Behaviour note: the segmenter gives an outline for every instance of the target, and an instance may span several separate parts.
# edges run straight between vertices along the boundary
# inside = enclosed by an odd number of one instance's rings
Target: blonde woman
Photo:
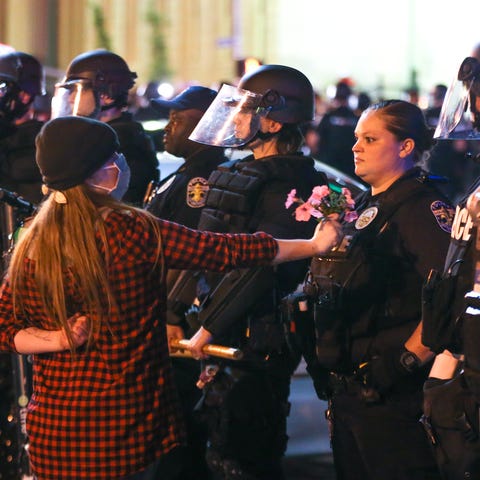
[[[202,232],[164,221],[119,201],[128,186],[129,171],[123,155],[117,153],[118,138],[110,126],[85,117],[61,117],[46,123],[37,138],[37,161],[49,194],[15,249],[0,295],[0,350],[34,355],[34,391],[28,408],[27,425],[33,469],[39,480],[74,479],[175,479],[181,465],[181,448],[184,443],[183,423],[171,373],[165,329],[165,286],[163,273],[168,268],[219,270],[307,257],[326,251],[338,242],[338,225],[331,221],[318,228],[315,236],[309,240],[278,241],[263,232],[252,235],[225,235]]]

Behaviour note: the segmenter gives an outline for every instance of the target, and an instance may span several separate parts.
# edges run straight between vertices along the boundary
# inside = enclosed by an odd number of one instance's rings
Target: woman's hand
[[[272,264],[276,264],[288,261],[298,260],[325,254],[339,245],[343,237],[342,229],[340,223],[335,220],[328,219],[323,221],[318,224],[311,239],[298,239],[292,240],[280,239],[276,239],[278,246],[277,256],[273,259]]]
[[[51,330],[42,329],[37,327],[28,327],[18,331],[14,338],[15,347],[17,352],[21,354],[36,354],[60,352],[71,349],[65,329]],[[74,348],[80,347],[88,340],[89,334],[89,318],[78,313],[67,320]]]
[[[336,219],[326,219],[318,224],[315,230],[314,235],[312,238],[315,244],[316,255],[324,254],[328,252],[339,245],[343,237],[341,224]]]
[[[74,347],[77,348],[83,345],[88,339],[89,335],[88,325],[89,321],[87,316],[76,314],[70,318],[66,321],[68,322],[73,344]],[[59,339],[60,351],[69,349],[70,347],[65,329],[62,329],[58,331],[59,333]]]
[[[195,334],[189,341],[188,348],[192,355],[195,359],[202,359],[207,358],[208,355],[205,355],[202,350],[205,345],[211,343],[213,337],[211,333],[207,331],[204,327],[200,327],[200,328]]]

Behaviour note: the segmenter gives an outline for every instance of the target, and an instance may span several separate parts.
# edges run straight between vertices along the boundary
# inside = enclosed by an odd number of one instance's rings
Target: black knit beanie
[[[59,117],[49,121],[43,126],[36,138],[36,161],[42,175],[42,179],[45,185],[55,190],[66,190],[82,183],[104,164],[119,148],[118,138],[114,130],[105,123],[84,117],[69,116],[65,117]]]

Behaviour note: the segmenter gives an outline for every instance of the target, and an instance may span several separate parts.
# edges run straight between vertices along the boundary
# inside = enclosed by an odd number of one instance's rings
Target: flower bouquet
[[[284,206],[288,209],[295,203],[299,204],[295,211],[295,217],[297,221],[309,221],[312,216],[319,222],[323,221],[329,218],[349,222],[355,221],[358,217],[355,207],[355,202],[352,198],[350,190],[346,188],[339,188],[324,185],[314,187],[310,197],[306,202],[301,198],[297,197],[296,189],[292,189],[288,195]]]

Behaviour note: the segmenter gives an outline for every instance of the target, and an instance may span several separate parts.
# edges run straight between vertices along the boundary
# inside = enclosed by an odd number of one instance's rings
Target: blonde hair
[[[52,194],[44,201],[32,222],[21,236],[9,262],[8,275],[13,294],[14,313],[15,317],[25,311],[23,293],[26,287],[27,277],[33,273],[26,267],[25,258],[34,259],[34,279],[40,295],[40,300],[47,314],[59,329],[64,327],[72,352],[75,350],[67,320],[72,313],[68,310],[66,294],[68,283],[67,276],[71,277],[74,286],[79,289],[82,301],[82,313],[95,312],[96,321],[90,320],[88,348],[104,323],[108,326],[108,318],[111,312],[117,309],[116,301],[112,294],[107,275],[107,267],[110,261],[110,254],[102,211],[114,210],[137,216],[145,223],[145,227],[151,229],[158,240],[155,267],[161,260],[161,275],[164,276],[160,229],[153,216],[147,212],[117,201],[109,196],[97,193],[87,186],[83,184],[63,191],[68,203],[62,204],[57,203]],[[105,253],[101,253],[96,238],[96,231],[100,237]]]

